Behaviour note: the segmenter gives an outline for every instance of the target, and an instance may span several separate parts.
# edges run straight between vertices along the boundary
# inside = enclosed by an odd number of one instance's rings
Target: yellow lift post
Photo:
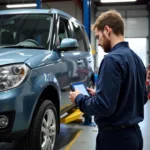
[[[72,122],[79,123],[83,123],[81,124],[88,126],[86,125],[91,126],[96,126],[96,124],[92,122],[92,118],[88,116],[87,116],[76,107],[77,106],[73,104],[73,105],[66,107],[61,110],[61,115],[64,115],[61,119],[60,118],[60,123],[64,123],[66,124]],[[84,118],[84,123],[83,120],[83,116]],[[65,115],[63,114],[67,114]]]
[[[67,111],[67,115],[61,118],[60,121],[61,123],[65,123],[66,124],[72,122],[82,122],[82,119],[81,118],[83,114],[78,108],[75,107],[71,109],[72,110]]]

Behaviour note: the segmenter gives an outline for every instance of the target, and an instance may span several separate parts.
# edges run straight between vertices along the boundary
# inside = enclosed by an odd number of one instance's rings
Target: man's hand
[[[93,96],[97,93],[96,92],[95,90],[91,88],[87,88],[87,91],[91,94],[89,95]]]
[[[70,92],[69,97],[69,98],[71,101],[71,102],[75,104],[75,99],[81,92],[77,90],[73,92]]]

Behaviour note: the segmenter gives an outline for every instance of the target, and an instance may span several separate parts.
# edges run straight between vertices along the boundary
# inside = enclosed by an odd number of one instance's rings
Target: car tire
[[[27,134],[24,138],[20,140],[17,147],[22,150],[49,150],[48,147],[50,147],[50,150],[53,150],[54,148],[57,135],[58,131],[58,117],[56,109],[53,103],[49,100],[44,100],[44,101],[37,110],[35,114],[29,130]],[[41,148],[45,146],[47,146],[47,149]]]

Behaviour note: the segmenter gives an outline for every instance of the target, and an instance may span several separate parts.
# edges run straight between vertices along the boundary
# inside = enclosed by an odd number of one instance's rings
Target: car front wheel
[[[57,112],[53,103],[49,100],[45,100],[40,106],[36,112],[32,122],[29,130],[27,134],[24,138],[19,141],[21,150],[53,150],[54,148],[57,135],[58,127],[58,121]]]

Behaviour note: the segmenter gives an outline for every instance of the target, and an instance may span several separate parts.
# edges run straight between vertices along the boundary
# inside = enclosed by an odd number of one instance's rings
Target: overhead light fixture
[[[134,2],[138,0],[100,0],[101,3],[113,3],[126,2]]]
[[[8,8],[16,8],[29,7],[36,7],[38,5],[35,3],[31,3],[27,4],[23,3],[24,4],[9,4],[5,6]]]

